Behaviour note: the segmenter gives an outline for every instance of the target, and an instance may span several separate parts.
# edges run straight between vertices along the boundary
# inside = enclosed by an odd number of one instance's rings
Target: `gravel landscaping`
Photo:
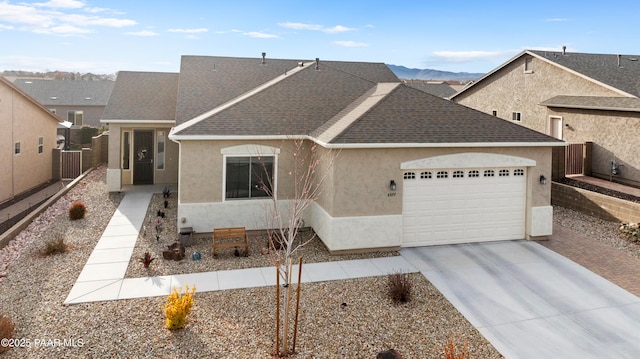
[[[107,192],[105,183],[106,167],[95,170],[39,217],[0,253],[0,313],[10,316],[16,324],[15,337],[32,348],[12,348],[0,356],[8,358],[148,357],[269,358],[274,348],[275,287],[196,293],[194,306],[186,328],[173,332],[165,328],[162,307],[167,297],[158,297],[82,304],[65,306],[64,301],[122,197]],[[467,342],[472,358],[498,358],[502,357],[457,310],[421,274],[412,274],[414,294],[412,302],[396,305],[387,297],[387,277],[380,277],[306,284],[302,286],[300,321],[295,358],[375,358],[377,352],[394,348],[407,358],[442,358],[442,346],[450,339],[459,344]],[[266,238],[258,234],[252,235],[250,257],[236,257],[232,249],[221,252],[215,260],[211,255],[211,241],[207,236],[196,238],[194,246],[187,248],[187,257],[181,261],[162,260],[161,250],[177,238],[175,214],[175,194],[169,198],[160,239],[156,241],[155,225],[159,208],[164,211],[162,194],[154,196],[126,276],[131,277],[265,266],[271,265],[271,255],[265,254]],[[597,219],[563,208],[553,208],[556,223],[593,236],[623,250],[640,253],[637,245],[629,243],[617,230],[618,224]],[[319,240],[313,239],[301,253],[306,263],[324,261],[398,255],[393,251],[341,256],[331,256]],[[62,235],[71,249],[67,253],[44,257],[41,253],[45,242]],[[84,220],[68,221],[67,209],[74,200],[82,200],[89,210]],[[147,271],[137,260],[147,250],[157,258]],[[201,253],[201,261],[192,261],[191,254],[194,250]]]

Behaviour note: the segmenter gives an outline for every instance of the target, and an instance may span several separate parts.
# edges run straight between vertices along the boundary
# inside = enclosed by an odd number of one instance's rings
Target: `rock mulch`
[[[165,328],[162,306],[167,298],[161,297],[90,303],[67,306],[62,304],[122,197],[107,193],[105,181],[106,169],[102,167],[95,170],[49,210],[44,213],[11,244],[0,252],[6,277],[0,286],[0,313],[9,315],[16,324],[15,338],[31,348],[13,348],[3,354],[4,358],[163,357],[270,358],[274,339],[275,287],[269,287],[201,293],[195,294],[195,304],[186,327],[182,330],[172,332]],[[386,277],[379,277],[305,284],[302,288],[300,321],[295,358],[371,358],[381,351],[394,348],[407,358],[441,357],[443,345],[450,339],[461,345],[466,342],[473,358],[501,358],[499,354],[459,312],[421,274],[413,274],[414,301],[401,305],[393,304],[387,296]],[[248,258],[236,257],[231,253],[220,253],[220,259],[200,262],[198,270],[216,268],[214,262],[227,262],[226,267],[237,266],[244,261],[264,261],[251,266],[262,265],[270,260],[255,248]],[[45,241],[62,234],[72,249],[66,253],[43,258],[40,253]],[[85,219],[71,222],[66,214],[69,205],[76,199],[84,201],[89,209]],[[332,256],[315,247],[312,240],[304,255],[306,260],[337,260],[364,256]],[[157,271],[191,269],[195,264],[189,258],[162,267],[163,260],[158,260]],[[138,250],[155,249],[159,246],[147,227]],[[128,276],[141,275],[141,264],[131,260],[139,266],[129,267]],[[202,247],[202,258],[210,257],[208,250]],[[208,238],[195,245],[210,246]],[[167,238],[161,239],[169,244],[172,240],[166,227]],[[176,220],[165,216],[167,227]],[[148,211],[157,212],[155,201]],[[394,253],[378,253],[366,255],[394,255]]]

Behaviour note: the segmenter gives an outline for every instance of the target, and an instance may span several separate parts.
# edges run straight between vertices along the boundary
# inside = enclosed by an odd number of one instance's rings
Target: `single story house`
[[[264,217],[271,202],[257,186],[255,174],[269,175],[280,206],[287,207],[292,200],[293,145],[297,141],[305,141],[320,160],[329,151],[337,154],[332,165],[321,164],[318,169],[326,178],[325,189],[304,215],[305,225],[312,227],[330,251],[336,252],[452,243],[530,238],[551,235],[552,213],[549,184],[552,148],[566,144],[551,137],[406,86],[382,63],[283,60],[266,58],[264,53],[262,58],[183,56],[179,74],[129,73],[137,81],[128,81],[121,71],[105,114],[112,108],[121,110],[119,118],[105,117],[110,126],[109,189],[117,191],[125,183],[123,155],[127,148],[135,154],[129,169],[136,171],[137,138],[129,148],[123,134],[142,128],[171,129],[167,139],[177,144],[178,227],[190,226],[197,232],[211,232],[213,228],[243,226],[249,229],[266,229],[269,221]],[[177,79],[172,96],[167,85],[159,92],[157,81],[159,77]],[[120,88],[131,87],[130,95],[140,94],[135,99],[116,96]],[[172,109],[168,102],[172,97],[175,117],[168,119]],[[147,151],[158,153],[153,141]],[[153,183],[165,181],[156,174]]]
[[[640,143],[637,139],[640,133],[640,55],[595,54],[558,51],[525,50],[452,97],[452,101],[549,135],[572,144],[588,144],[587,150],[576,152],[577,160],[585,162],[581,173],[640,187]]]

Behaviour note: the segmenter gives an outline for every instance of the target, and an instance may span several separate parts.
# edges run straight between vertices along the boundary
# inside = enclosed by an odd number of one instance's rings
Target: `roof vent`
[[[83,99],[87,100],[91,100],[93,98],[89,97],[86,97]]]
[[[262,65],[266,64],[266,52],[262,52],[262,59],[261,63]]]
[[[304,62],[300,61],[299,63],[298,61],[298,67],[303,67],[304,66]]]
[[[638,59],[634,57],[629,58],[629,61],[638,61]]]
[[[316,58],[315,61],[315,70],[319,70],[319,60],[320,62],[319,58]]]
[[[566,55],[566,46],[563,46],[562,49],[562,54],[565,55]]]
[[[53,96],[49,99],[53,100],[57,100],[57,97]]]
[[[617,57],[617,66],[620,67],[621,65],[621,55],[618,54]]]

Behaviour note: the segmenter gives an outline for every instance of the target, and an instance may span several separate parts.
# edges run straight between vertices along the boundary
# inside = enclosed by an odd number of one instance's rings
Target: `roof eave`
[[[129,119],[102,119],[101,118],[100,123],[104,123],[106,124],[110,123],[121,124],[129,124],[127,123],[136,124],[175,124],[175,120],[151,120]]]

